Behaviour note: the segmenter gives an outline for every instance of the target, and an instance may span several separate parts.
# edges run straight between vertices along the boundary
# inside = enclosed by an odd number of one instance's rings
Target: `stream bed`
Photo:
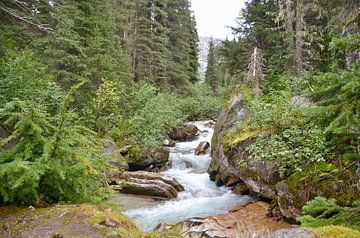
[[[119,195],[118,201],[124,205],[125,215],[135,220],[140,228],[146,231],[151,231],[160,223],[177,223],[193,217],[207,217],[226,213],[231,209],[240,205],[244,205],[254,200],[248,196],[240,196],[232,193],[228,188],[222,187],[217,187],[214,182],[210,181],[207,169],[211,160],[209,150],[206,155],[195,156],[195,150],[201,141],[206,141],[210,143],[213,133],[213,129],[209,127],[205,126],[206,122],[190,122],[196,125],[202,132],[195,140],[188,142],[177,142],[175,147],[170,149],[170,159],[172,163],[172,167],[168,170],[161,173],[165,175],[177,179],[184,187],[185,191],[180,193],[177,198],[167,201],[152,201],[148,199],[129,195]]]

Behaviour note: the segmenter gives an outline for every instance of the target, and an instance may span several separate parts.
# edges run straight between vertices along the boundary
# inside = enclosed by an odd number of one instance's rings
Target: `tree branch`
[[[7,7],[0,6],[0,11],[2,11],[7,15],[17,21],[21,23],[35,28],[44,32],[51,31],[54,30],[50,28],[45,26],[35,19],[29,19],[25,17],[20,16],[15,13],[14,10]],[[21,8],[23,10],[29,11],[31,12],[32,10],[25,8],[26,4],[26,3],[21,2],[19,1],[15,1],[16,4],[17,2],[17,6]]]

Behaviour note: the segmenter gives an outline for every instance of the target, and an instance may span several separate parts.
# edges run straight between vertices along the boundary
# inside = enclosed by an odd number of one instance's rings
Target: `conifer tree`
[[[207,60],[207,67],[205,75],[205,81],[211,88],[214,94],[218,93],[217,92],[217,87],[219,83],[219,81],[217,73],[217,65],[215,51],[215,47],[213,39],[211,37],[211,39],[209,42],[209,48]]]

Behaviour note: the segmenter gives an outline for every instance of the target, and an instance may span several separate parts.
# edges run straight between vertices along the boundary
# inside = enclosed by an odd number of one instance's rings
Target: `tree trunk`
[[[295,68],[295,75],[300,77],[303,73],[303,64],[304,66],[303,57],[303,47],[304,27],[304,9],[303,0],[296,0],[296,6],[295,31],[296,29],[295,36],[295,54],[294,58]]]

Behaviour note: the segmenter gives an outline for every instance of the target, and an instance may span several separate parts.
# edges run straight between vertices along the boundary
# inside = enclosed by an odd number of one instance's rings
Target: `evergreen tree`
[[[217,64],[215,52],[215,46],[212,37],[209,43],[209,47],[207,59],[207,67],[205,75],[205,83],[207,83],[211,88],[214,94],[215,93],[216,94],[217,93],[217,89],[219,82],[217,71]]]

